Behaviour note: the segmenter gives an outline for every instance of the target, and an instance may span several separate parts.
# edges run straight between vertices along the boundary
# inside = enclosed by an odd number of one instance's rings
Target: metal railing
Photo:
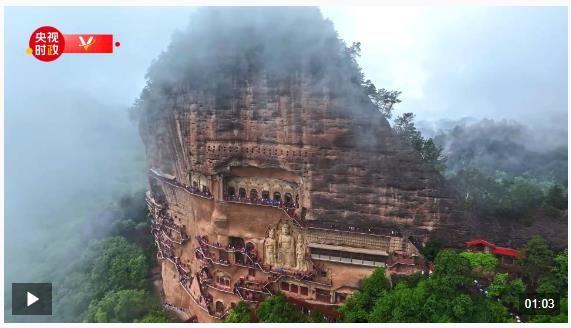
[[[156,170],[150,168],[150,175],[155,178],[174,187],[182,189],[186,191],[195,196],[211,200],[214,199],[213,195],[208,191],[204,192],[195,187],[183,185],[174,178],[167,177]]]

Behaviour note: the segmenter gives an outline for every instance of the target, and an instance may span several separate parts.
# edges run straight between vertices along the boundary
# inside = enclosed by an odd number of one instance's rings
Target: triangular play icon
[[[33,293],[27,292],[27,306],[29,306],[33,304],[39,300],[39,298],[32,294]]]

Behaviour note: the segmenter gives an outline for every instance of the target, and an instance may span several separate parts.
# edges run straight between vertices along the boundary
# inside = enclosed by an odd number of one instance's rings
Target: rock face
[[[287,83],[273,84],[264,76],[254,78],[236,91],[237,97],[232,99],[231,107],[219,106],[215,99],[190,93],[172,95],[172,106],[167,117],[149,122],[141,129],[148,137],[147,148],[157,150],[149,153],[149,165],[175,176],[177,181],[191,185],[189,172],[197,172],[207,176],[230,172],[233,167],[269,168],[280,169],[300,178],[300,201],[305,209],[304,218],[310,225],[330,224],[394,230],[398,227],[415,235],[426,235],[440,225],[450,223],[453,206],[452,200],[448,197],[441,177],[428,165],[424,164],[417,153],[395,136],[385,118],[368,103],[338,97],[327,89],[312,91],[312,79],[296,73],[288,79]]]
[[[415,244],[433,234],[451,244],[464,243],[466,230],[457,221],[454,200],[449,195],[439,174],[393,132],[389,124],[364,93],[360,71],[329,23],[314,9],[282,9],[205,9],[195,17],[186,35],[181,36],[149,71],[150,81],[139,102],[140,131],[146,147],[150,171],[148,200],[153,219],[153,231],[162,263],[166,302],[188,309],[202,321],[220,320],[232,304],[240,300],[254,303],[279,290],[309,307],[338,305],[359,286],[360,280],[377,267],[387,267],[387,274],[405,274],[422,269],[422,260]]]

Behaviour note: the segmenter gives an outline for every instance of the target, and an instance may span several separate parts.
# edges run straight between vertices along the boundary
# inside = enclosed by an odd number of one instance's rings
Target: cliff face
[[[465,229],[460,226],[454,210],[454,204],[438,173],[422,162],[418,154],[394,134],[389,124],[364,93],[360,69],[328,21],[324,20],[318,10],[283,8],[222,9],[207,8],[192,21],[186,34],[176,37],[169,49],[149,70],[150,81],[140,100],[140,130],[145,143],[150,166],[176,176],[177,181],[190,186],[192,172],[210,176],[231,171],[235,167],[280,168],[300,178],[300,215],[311,225],[357,227],[362,230],[399,231],[424,237],[430,232],[442,232],[452,243],[464,240]]]
[[[442,178],[428,165],[424,164],[417,153],[395,136],[386,120],[367,99],[345,94],[337,94],[327,87],[315,87],[315,80],[301,73],[292,73],[289,77],[276,80],[265,74],[250,77],[247,81],[235,81],[231,99],[220,102],[215,96],[189,90],[178,90],[167,97],[169,106],[159,118],[142,120],[141,130],[147,145],[150,166],[176,176],[177,181],[190,185],[189,172],[197,172],[207,176],[231,171],[235,167],[280,168],[300,178],[300,203],[304,205],[301,214],[311,226],[353,226],[361,230],[389,231],[394,230],[423,237],[438,229],[446,230],[447,240],[454,242],[463,241],[462,230],[454,220],[454,200],[448,196]],[[450,229],[456,230],[451,236]]]

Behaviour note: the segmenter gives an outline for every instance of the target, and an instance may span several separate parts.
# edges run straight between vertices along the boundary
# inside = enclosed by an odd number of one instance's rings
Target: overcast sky
[[[528,123],[534,124],[567,126],[567,8],[555,7],[387,7],[383,8],[324,9],[325,14],[331,17],[343,38],[362,42],[362,65],[366,74],[378,85],[401,90],[403,102],[398,110],[415,112],[419,118],[428,120],[466,116],[516,119]]]
[[[505,118],[540,124],[567,124],[567,8],[561,7],[330,7],[322,8],[324,15],[333,21],[342,38],[349,42],[358,41],[362,43],[361,63],[367,76],[378,86],[402,91],[403,103],[398,106],[399,112],[412,111],[423,120],[453,119],[465,116]],[[144,74],[151,61],[167,46],[171,33],[186,26],[192,8],[83,7],[79,8],[6,8],[6,94],[8,102],[31,93],[53,95],[77,91],[97,98],[101,101],[124,106],[130,105],[144,85]],[[51,63],[40,62],[24,54],[30,33],[40,25],[53,25],[65,33],[113,33],[122,44],[115,54],[86,56],[66,55]]]

